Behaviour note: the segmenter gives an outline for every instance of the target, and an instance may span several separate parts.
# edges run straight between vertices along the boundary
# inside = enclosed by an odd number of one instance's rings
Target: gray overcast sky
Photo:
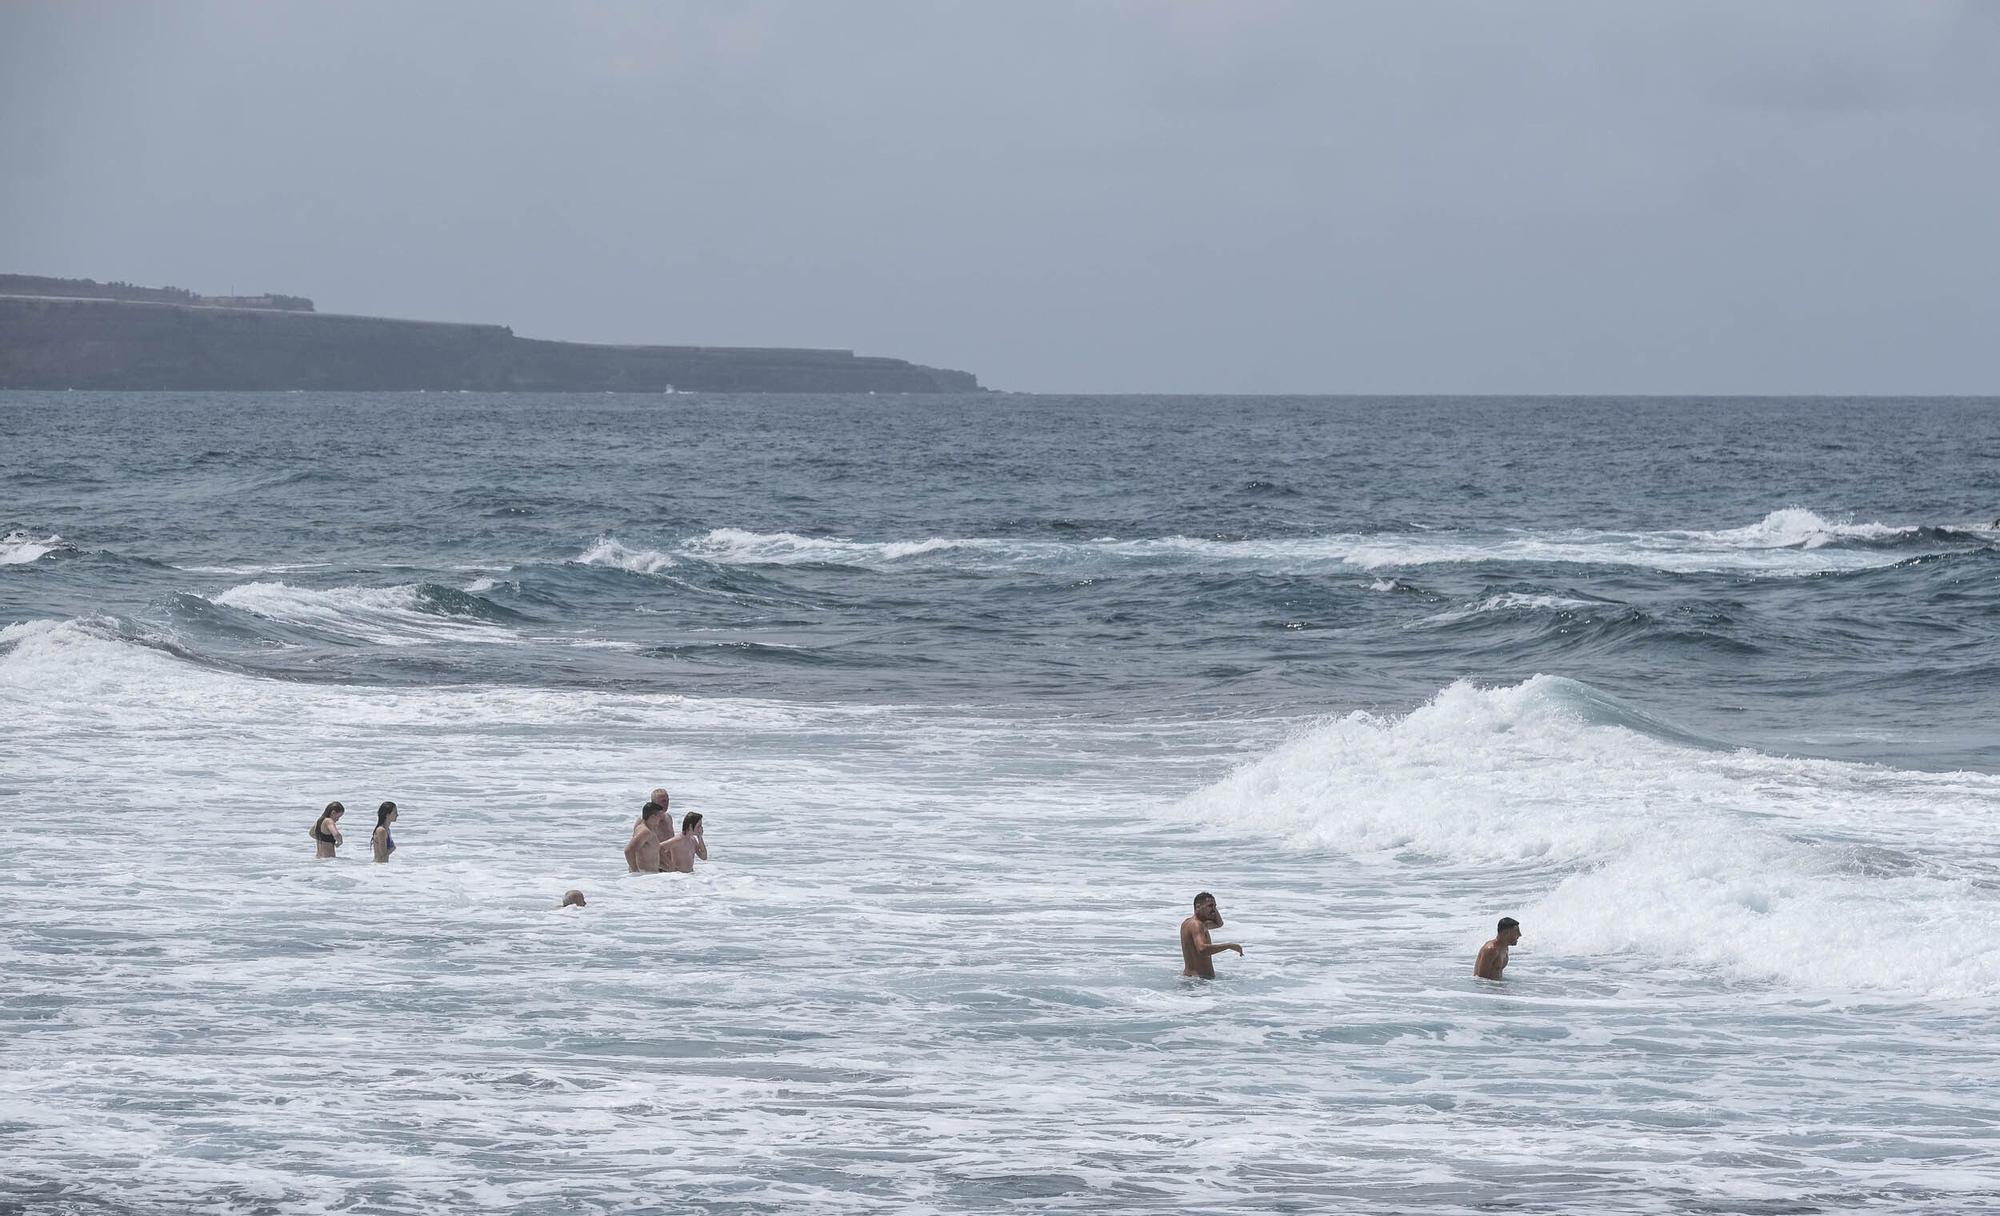
[[[13,3],[0,6],[0,270],[312,295],[323,310],[504,323],[527,336],[599,341],[838,346],[971,370],[991,387],[1051,391],[2000,393],[2000,2],[1535,3],[1297,2],[507,4],[503,3]]]

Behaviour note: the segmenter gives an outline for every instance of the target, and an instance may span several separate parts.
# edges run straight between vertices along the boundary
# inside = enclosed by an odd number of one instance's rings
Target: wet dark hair
[[[1214,902],[1215,898],[1211,893],[1204,891],[1197,894],[1194,898],[1194,906],[1197,907],[1204,902]]]
[[[1511,928],[1518,928],[1519,923],[1515,918],[1509,917],[1502,917],[1498,923],[1498,931],[1503,932]]]
[[[587,906],[585,900],[583,892],[577,889],[572,889],[565,892],[561,907],[580,906]]]
[[[384,801],[378,809],[378,827],[386,825],[389,815],[397,811],[397,805],[392,801]]]
[[[337,813],[344,813],[344,807],[340,801],[332,801],[316,816],[309,827],[309,833],[315,840],[320,839],[320,825],[328,816]]]
[[[641,816],[642,821],[663,812],[664,808],[656,802],[649,801],[642,807]]]
[[[682,824],[680,829],[683,834],[687,833],[691,828],[699,826],[703,822],[701,812],[688,812],[683,818]]]

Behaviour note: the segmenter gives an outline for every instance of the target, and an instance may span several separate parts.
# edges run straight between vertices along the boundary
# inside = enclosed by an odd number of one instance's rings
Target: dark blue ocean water
[[[237,671],[310,680],[385,683],[492,682],[1118,714],[1131,705],[1238,714],[1410,708],[1456,678],[1509,683],[1543,671],[1579,679],[1715,738],[1764,748],[1932,766],[1989,764],[2000,663],[2000,402],[1951,400],[537,397],[450,395],[11,395],[0,396],[0,532],[61,545],[38,560],[0,568],[0,620],[104,616],[133,638]]]

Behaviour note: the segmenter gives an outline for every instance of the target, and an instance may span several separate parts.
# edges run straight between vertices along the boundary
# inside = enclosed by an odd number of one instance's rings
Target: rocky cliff
[[[505,326],[424,322],[294,311],[125,300],[0,295],[0,388],[63,388],[129,390],[381,390],[573,391],[862,392],[979,392],[974,375],[840,350],[674,346],[608,346],[518,338]]]

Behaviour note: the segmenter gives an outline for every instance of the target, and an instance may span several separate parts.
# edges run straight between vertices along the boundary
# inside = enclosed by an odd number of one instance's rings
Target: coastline
[[[923,393],[983,391],[974,374],[838,349],[587,344],[518,337],[507,326],[89,297],[0,295],[0,388],[130,391],[355,391],[612,392]]]

